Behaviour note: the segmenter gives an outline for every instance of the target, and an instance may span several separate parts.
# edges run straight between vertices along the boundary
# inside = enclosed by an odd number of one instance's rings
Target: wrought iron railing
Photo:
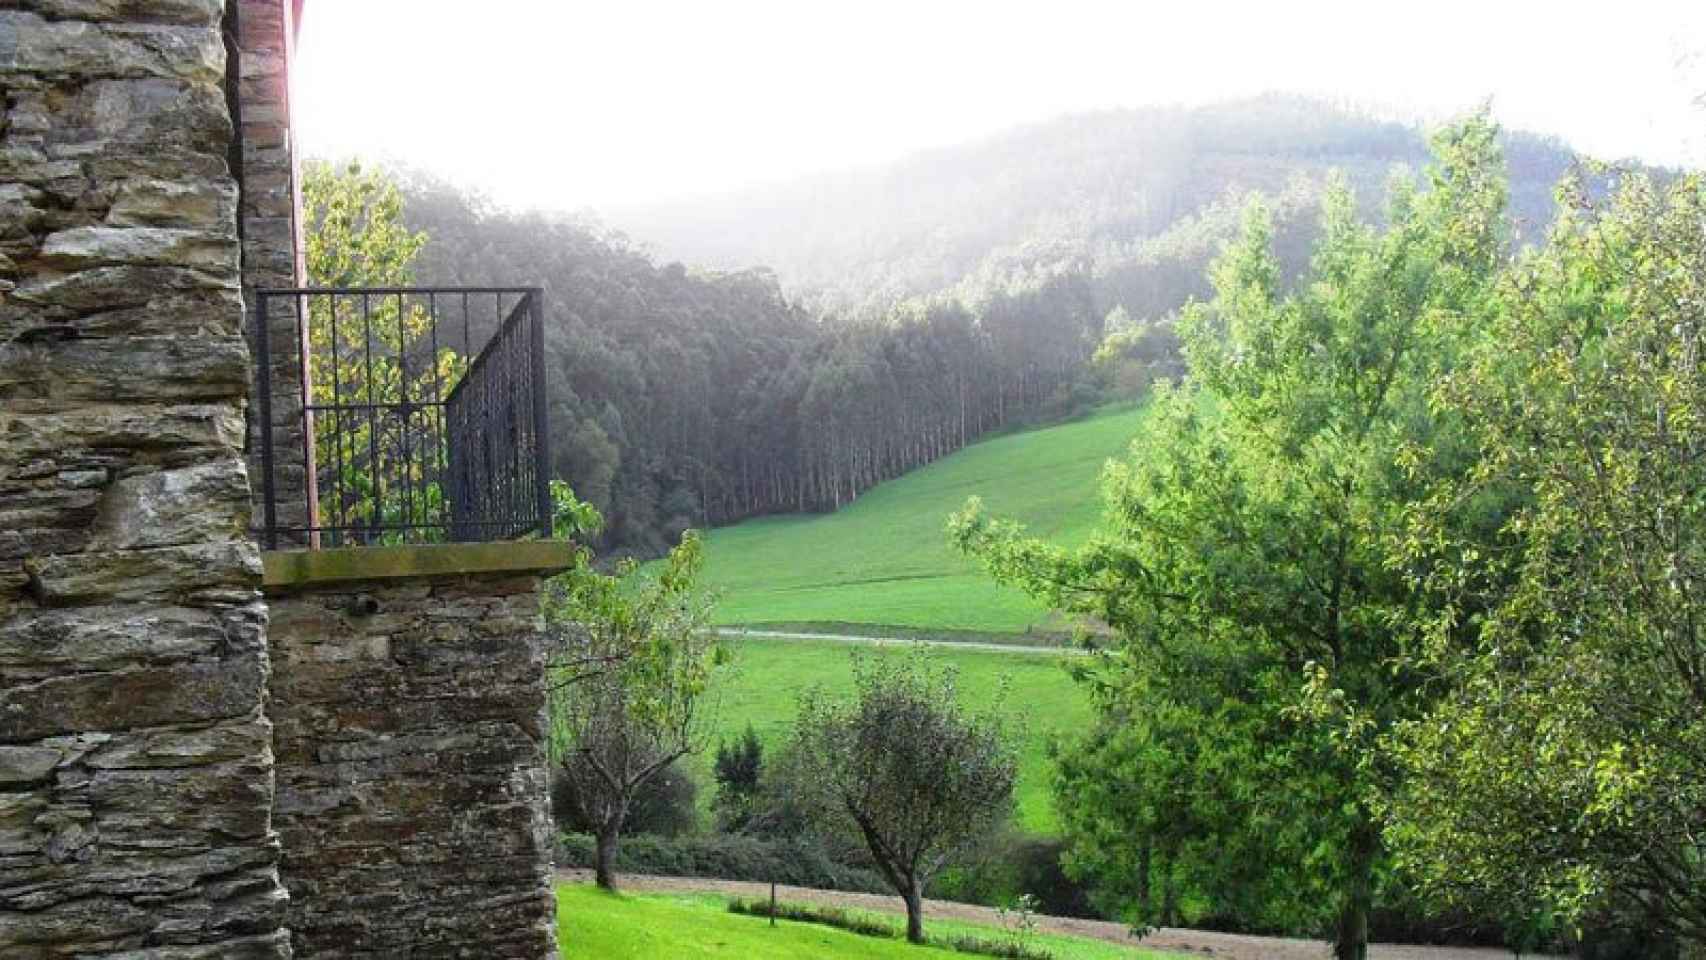
[[[393,287],[254,290],[261,491],[259,534],[268,549],[514,539],[535,533],[550,536],[549,445],[546,411],[542,292],[537,288],[457,288]]]

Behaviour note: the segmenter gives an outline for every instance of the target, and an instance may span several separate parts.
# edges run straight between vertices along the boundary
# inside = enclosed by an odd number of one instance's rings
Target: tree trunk
[[[1139,917],[1143,923],[1148,924],[1153,922],[1151,887],[1152,849],[1152,840],[1146,836],[1140,843],[1137,877],[1137,893]]]
[[[624,818],[619,815],[606,819],[600,826],[597,837],[595,861],[595,879],[598,887],[608,891],[616,891],[615,866],[618,849],[619,833]]]
[[[914,944],[921,944],[925,942],[923,927],[921,886],[916,879],[909,879],[904,895],[907,912],[907,940]]]
[[[1161,853],[1162,901],[1159,926],[1179,926],[1177,888],[1175,880],[1175,850],[1166,847]]]
[[[1379,842],[1377,828],[1364,817],[1353,829],[1346,854],[1347,877],[1345,897],[1336,926],[1334,949],[1334,960],[1366,960],[1368,953],[1369,923],[1373,902],[1373,869]]]

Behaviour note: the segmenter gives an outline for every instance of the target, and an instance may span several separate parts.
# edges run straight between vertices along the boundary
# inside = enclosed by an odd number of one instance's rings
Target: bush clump
[[[681,761],[673,761],[637,787],[631,805],[620,832],[624,839],[642,835],[679,836],[693,832],[698,827],[697,784]],[[577,796],[575,779],[565,774],[561,767],[553,767],[550,785],[552,812],[559,830],[577,833],[593,833],[597,826],[585,812]]]

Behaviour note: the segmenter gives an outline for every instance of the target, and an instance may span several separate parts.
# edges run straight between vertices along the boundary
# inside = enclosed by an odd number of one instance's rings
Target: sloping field
[[[1026,523],[1035,534],[1063,543],[1080,542],[1091,533],[1100,515],[1099,476],[1106,459],[1122,455],[1143,421],[1142,409],[1125,408],[1067,424],[990,439],[871,490],[834,514],[762,518],[711,532],[707,539],[706,582],[720,593],[717,621],[723,624],[821,624],[1010,633],[1049,627],[1048,612],[1018,592],[996,586],[947,545],[945,519],[973,495],[981,496],[992,512]]]

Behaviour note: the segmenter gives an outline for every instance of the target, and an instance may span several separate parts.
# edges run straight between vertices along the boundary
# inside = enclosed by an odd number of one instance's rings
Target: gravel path
[[[981,641],[963,641],[916,638],[874,636],[736,628],[716,628],[720,635],[733,637],[748,636],[752,637],[837,642],[880,646],[922,644],[929,646],[1002,653],[1083,655],[1088,652],[1078,647],[1010,644]]]
[[[1159,951],[1231,960],[1327,960],[1330,956],[1327,943],[1319,941],[1250,936],[1171,928],[1160,929],[1139,941],[1132,938],[1123,924],[1083,919],[1039,916],[1038,927],[1047,932],[1087,937]],[[769,897],[768,884],[722,880],[625,875],[619,875],[619,887],[630,892],[711,893],[750,897]],[[904,906],[897,897],[783,886],[778,886],[778,900],[806,902],[893,913],[904,913]],[[1371,947],[1370,960],[1495,960],[1514,956],[1507,950],[1382,944]],[[925,900],[925,917],[950,919],[1000,926],[996,910],[990,908],[945,901]],[[556,875],[561,882],[590,883],[593,877],[590,870],[560,870]],[[1527,954],[1527,960],[1559,960]]]

